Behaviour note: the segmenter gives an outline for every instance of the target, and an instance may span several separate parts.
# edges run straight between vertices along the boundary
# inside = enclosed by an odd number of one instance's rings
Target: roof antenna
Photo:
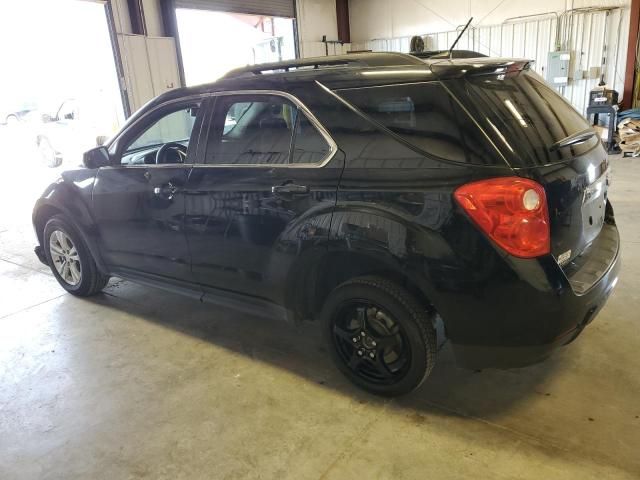
[[[471,23],[473,19],[473,17],[471,17],[468,21],[451,46],[448,53],[449,53],[449,59],[451,60],[453,57],[453,50],[456,45]]]

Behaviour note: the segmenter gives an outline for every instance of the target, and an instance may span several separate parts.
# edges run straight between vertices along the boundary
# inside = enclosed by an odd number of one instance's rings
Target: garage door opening
[[[5,68],[0,79],[0,143],[3,147],[4,168],[8,178],[23,178],[21,182],[9,182],[0,195],[2,227],[13,218],[28,222],[34,201],[48,183],[63,170],[80,166],[83,152],[96,146],[98,137],[109,137],[115,133],[124,120],[122,97],[120,92],[106,11],[104,3],[69,0],[50,1],[44,0],[5,0],[0,3],[0,41],[4,47],[0,51],[0,62]]]
[[[0,120],[3,137],[10,136],[18,156],[26,156],[29,163],[39,160],[34,153],[35,147],[45,166],[56,167],[63,163],[68,167],[79,165],[82,152],[95,146],[97,137],[112,136],[123,121],[123,111],[105,7],[102,3],[67,0],[53,2],[38,0],[11,0],[0,4],[0,42],[7,46],[14,44],[15,48],[2,48],[0,60],[14,74],[2,76],[0,92]]]
[[[296,58],[294,30],[294,20],[290,18],[222,12],[195,9],[177,8],[176,12],[181,51],[187,86],[215,81],[231,69],[251,64],[271,62]]]

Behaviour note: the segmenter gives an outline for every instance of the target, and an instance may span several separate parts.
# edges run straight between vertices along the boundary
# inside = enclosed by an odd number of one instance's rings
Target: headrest
[[[284,119],[279,117],[268,117],[260,120],[260,129],[288,129],[288,125]]]

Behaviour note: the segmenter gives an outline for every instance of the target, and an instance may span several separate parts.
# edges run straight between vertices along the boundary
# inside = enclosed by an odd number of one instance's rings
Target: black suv
[[[436,325],[441,321],[459,364],[473,368],[521,366],[542,360],[557,347],[571,342],[600,310],[618,280],[619,237],[608,196],[609,168],[606,152],[586,120],[530,70],[527,60],[482,58],[464,59],[420,59],[406,54],[366,53],[249,67],[233,71],[215,83],[167,92],[144,106],[107,145],[85,153],[85,168],[65,172],[37,201],[32,218],[39,243],[36,252],[66,290],[82,297],[100,292],[111,275],[181,293],[253,314],[282,317],[289,320],[320,319],[336,364],[352,381],[372,392],[389,395],[407,393],[422,383],[434,366],[437,350]]]

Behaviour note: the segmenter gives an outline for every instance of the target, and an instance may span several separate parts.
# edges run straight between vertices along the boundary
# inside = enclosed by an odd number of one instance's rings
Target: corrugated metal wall
[[[567,15],[552,14],[509,21],[499,25],[474,27],[462,37],[456,48],[472,50],[491,56],[522,57],[535,60],[533,69],[544,76],[547,66],[549,52],[561,49],[571,52],[569,85],[556,88],[580,111],[586,113],[588,92],[599,83],[602,63],[605,55],[604,77],[608,87],[617,90],[621,94],[623,90],[626,47],[621,51],[628,34],[629,8],[614,8],[609,10],[579,10]],[[377,51],[409,51],[410,37],[395,37],[351,44],[353,50],[366,49]],[[426,50],[447,50],[457,36],[456,30],[423,35]],[[582,76],[579,72],[586,72],[586,76]]]

